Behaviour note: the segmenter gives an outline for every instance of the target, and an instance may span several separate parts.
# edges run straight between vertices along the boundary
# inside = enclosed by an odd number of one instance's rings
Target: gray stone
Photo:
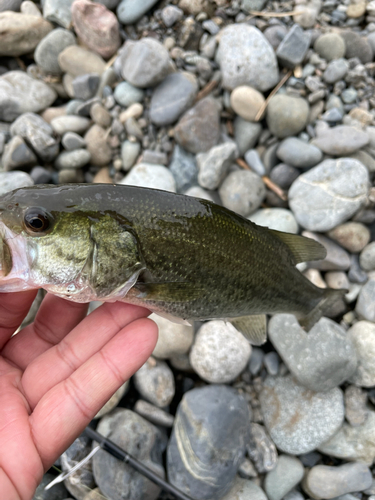
[[[30,175],[31,179],[33,180],[34,184],[46,184],[51,183],[52,177],[52,173],[48,170],[43,167],[39,166],[36,166],[31,170]]]
[[[275,351],[271,351],[264,356],[264,365],[269,375],[277,375],[279,371],[280,365],[280,359],[278,355]]]
[[[100,125],[104,128],[110,127],[112,123],[112,117],[105,107],[101,104],[99,102],[95,102],[91,107],[90,112],[90,116],[96,124]]]
[[[222,321],[209,321],[201,326],[195,338],[195,340],[190,352],[190,362],[193,368],[200,377],[207,382],[219,384],[232,382],[245,368],[250,357],[251,351],[251,346],[242,334],[235,329],[230,323],[226,323]]]
[[[269,500],[280,500],[296,486],[301,480],[304,474],[304,468],[301,462],[295,457],[285,455],[281,455],[278,460],[274,469],[267,474],[264,484],[265,491]]]
[[[267,497],[264,492],[254,481],[250,481],[236,477],[232,486],[229,492],[223,497],[221,497],[221,500],[267,500]]]
[[[174,5],[167,5],[162,11],[161,16],[163,21],[166,26],[166,27],[170,27],[174,25],[174,24],[182,19],[183,15],[183,10]]]
[[[282,25],[272,25],[268,27],[267,27],[263,33],[273,48],[276,50],[281,42],[288,32],[288,30],[286,26]]]
[[[34,184],[33,180],[30,175],[25,172],[19,171],[14,171],[10,172],[0,172],[0,196],[6,193],[22,187],[26,187],[31,186]]]
[[[73,132],[79,134],[81,134],[87,130],[90,124],[90,120],[86,118],[72,115],[66,116],[60,116],[52,119],[50,124],[54,131],[61,136],[68,132]]]
[[[9,11],[15,11],[15,12],[19,11],[22,1],[23,0],[1,0],[0,3],[0,12]]]
[[[70,494],[77,499],[83,499],[88,490],[94,489],[95,483],[91,467],[91,463],[86,463],[64,481],[64,483]],[[60,456],[61,464],[61,469],[66,472],[76,465],[81,460],[87,456],[90,451],[89,440],[86,436],[79,436],[67,450]]]
[[[100,78],[97,73],[86,73],[88,74],[78,76],[72,81],[72,85],[74,93],[74,97],[85,101],[94,97],[96,93],[99,86]]]
[[[276,54],[281,65],[288,68],[293,68],[303,62],[310,45],[311,35],[309,32],[305,31],[296,23],[289,31],[278,46]]]
[[[332,436],[340,427],[343,421],[344,415],[343,394],[339,388],[335,388],[325,393],[315,393],[296,383],[290,375],[286,377],[267,377],[260,395],[260,402],[265,424],[273,441],[280,450],[290,454],[302,454],[313,450]]]
[[[242,156],[247,151],[253,148],[257,143],[259,138],[262,131],[262,125],[259,123],[250,122],[245,120],[239,116],[237,116],[234,121],[234,135],[235,141],[237,145],[239,153]]]
[[[190,196],[214,202],[215,201],[209,192],[199,186],[193,186],[187,190],[184,194],[188,196]]]
[[[367,387],[371,387],[375,385],[375,367],[373,362],[375,353],[375,323],[368,321],[359,321],[352,326],[348,331],[348,337],[353,343],[357,353],[358,361],[358,366],[350,381],[358,386]]]
[[[266,175],[267,173],[263,163],[259,156],[258,152],[254,149],[249,149],[251,150],[246,151],[244,157],[247,164],[257,175],[262,176]]]
[[[52,161],[57,155],[59,151],[59,143],[53,136],[53,130],[49,124],[40,116],[34,113],[24,113],[15,120],[11,126],[10,131],[13,136],[17,135],[21,136],[37,155],[41,159],[46,162]]]
[[[329,63],[323,74],[323,78],[327,83],[332,84],[340,80],[344,79],[349,69],[349,64],[346,59],[340,58],[334,60]]]
[[[137,186],[176,192],[176,183],[172,174],[165,166],[144,163],[140,163],[133,167],[129,174],[124,179],[120,181],[120,184]]]
[[[270,179],[277,185],[283,189],[288,189],[291,185],[297,178],[301,173],[295,168],[283,163],[281,163],[272,168],[270,175]]]
[[[367,488],[372,484],[372,475],[370,469],[364,464],[354,463],[356,464],[346,464],[339,466],[334,466],[318,465],[312,468],[308,473],[305,480],[305,487],[309,493],[315,498],[319,498],[332,499],[338,496],[348,493],[362,491]]]
[[[83,148],[87,145],[85,141],[81,136],[74,132],[66,132],[63,136],[61,142],[66,151],[71,151]]]
[[[198,89],[198,83],[195,76],[187,72],[177,72],[168,75],[158,87],[154,91],[151,99],[150,108],[150,120],[158,126],[165,126],[174,123],[181,115],[184,112],[191,107],[194,102]]]
[[[34,53],[34,58],[39,67],[43,69],[45,72],[59,75],[63,73],[58,62],[58,56],[67,46],[76,45],[76,39],[74,35],[71,31],[61,28],[57,28],[52,31],[40,41]]]
[[[135,23],[145,14],[149,11],[158,0],[144,0],[141,2],[138,0],[122,0],[119,4],[117,8],[117,15],[120,22],[126,25]]]
[[[121,71],[123,78],[136,87],[143,88],[155,86],[159,83],[170,73],[172,68],[169,54],[165,47],[159,42],[153,38],[147,37],[137,41],[127,40],[124,46],[121,50],[120,57]]]
[[[77,150],[61,152],[55,161],[55,167],[58,169],[64,169],[69,168],[74,169],[81,168],[86,165],[90,162],[91,156],[90,152],[85,149],[75,149]]]
[[[265,37],[257,28],[244,24],[234,24],[226,27],[219,33],[219,47],[217,51],[216,57],[222,72],[222,83],[225,89],[231,90],[241,85],[249,85],[261,91],[265,91],[276,85],[278,81],[278,68],[275,54],[271,46]]]
[[[6,144],[2,158],[2,162],[3,166],[6,171],[12,170],[16,170],[21,169],[26,170],[37,164],[37,159],[33,151],[29,148],[21,136],[15,136]]]
[[[341,122],[344,115],[343,111],[337,108],[332,108],[328,110],[321,116],[321,120],[323,120],[332,124],[336,124],[339,122]]]
[[[134,383],[139,393],[147,400],[156,406],[162,408],[170,404],[175,394],[175,386],[173,374],[170,368],[164,361],[156,360],[154,358],[150,358],[134,375]]]
[[[345,43],[343,39],[339,34],[335,33],[324,33],[317,38],[314,44],[314,49],[320,56],[328,61],[331,61],[335,59],[339,59],[345,57],[346,48]]]
[[[253,212],[260,206],[266,194],[266,189],[263,180],[256,174],[247,170],[238,170],[230,173],[226,178],[220,187],[219,192],[223,205],[227,208],[236,212],[245,217],[249,216]]]
[[[350,425],[354,427],[359,426],[364,424],[368,416],[369,412],[367,405],[367,392],[361,388],[354,385],[349,385],[345,390],[345,416]]]
[[[30,77],[24,71],[9,71],[0,77],[0,121],[12,122],[19,116],[24,113],[29,112],[37,113],[47,108],[55,101],[57,94],[52,88],[42,81],[36,80]]]
[[[348,158],[326,160],[297,178],[289,190],[289,204],[299,224],[308,230],[324,232],[329,230],[344,222],[354,215],[366,202],[368,194],[369,177],[367,169],[357,160]]]
[[[189,325],[178,324],[155,314],[153,314],[149,317],[158,324],[159,334],[157,343],[152,355],[160,359],[167,359],[173,356],[184,354],[188,352],[193,342],[194,336],[194,328]]]
[[[256,423],[251,423],[250,430],[249,442],[247,445],[247,454],[254,464],[257,471],[261,474],[266,473],[274,469],[278,460],[278,455],[275,444],[272,441],[264,427]]]
[[[253,11],[261,11],[267,2],[267,0],[242,0],[241,3],[241,10],[242,10],[247,13],[251,13]]]
[[[360,36],[360,34],[352,30],[348,31],[341,31],[340,36],[344,39],[346,48],[345,57],[347,59],[358,57],[363,64],[371,62],[373,58],[373,52],[370,44],[366,38]]]
[[[140,399],[136,403],[133,410],[147,420],[156,425],[169,428],[173,426],[174,418],[172,415],[157,407],[151,404],[146,401]]]
[[[334,156],[344,156],[349,155],[367,145],[369,141],[369,137],[367,133],[354,127],[342,125],[326,130],[316,137],[312,142],[325,153]]]
[[[360,318],[368,321],[375,322],[375,310],[374,306],[375,296],[375,280],[370,279],[362,288],[359,294],[355,310]]]
[[[309,105],[305,99],[282,94],[278,94],[271,99],[267,108],[267,123],[271,133],[281,138],[296,135],[306,127],[309,115]]]
[[[185,394],[178,408],[172,433],[167,450],[167,466],[169,481],[184,492],[192,497],[207,500],[214,498],[220,498],[230,490],[239,466],[243,459],[245,450],[245,443],[248,435],[249,415],[248,405],[244,399],[231,387],[219,385],[211,385],[197,389],[191,390]]]
[[[212,97],[206,97],[198,102],[181,117],[174,130],[174,137],[181,147],[189,152],[194,154],[207,151],[218,143],[220,136],[220,107],[217,101]]]
[[[321,150],[317,147],[311,144],[309,144],[295,137],[289,137],[281,142],[281,143],[277,150],[277,156],[284,162],[289,165],[300,168],[308,169],[318,164],[322,159],[323,155]]]
[[[253,347],[249,363],[249,370],[252,375],[257,375],[260,371],[263,365],[263,361],[265,355],[262,349],[258,347]]]
[[[297,234],[299,228],[294,216],[290,210],[282,208],[268,208],[264,209],[260,209],[247,218],[260,226],[264,226],[274,230]]]
[[[111,397],[99,411],[95,416],[94,418],[97,419],[101,418],[105,415],[111,412],[115,408],[116,408],[120,401],[123,397],[127,391],[129,386],[129,380],[122,385],[120,387]]]
[[[206,153],[199,153],[196,158],[198,170],[198,183],[204,188],[213,190],[219,186],[225,177],[230,166],[237,156],[237,149],[234,142],[227,142],[213,147]]]
[[[137,414],[127,409],[118,409],[102,418],[97,428],[98,432],[111,440],[140,461],[158,475],[164,478],[165,472],[162,463],[162,452],[164,448],[162,435],[156,427]],[[135,472],[133,468],[101,449],[92,459],[92,464],[95,481],[103,495],[114,500],[120,500],[124,497],[128,500],[135,500],[142,498],[149,500],[157,500],[161,488],[139,473]]]
[[[323,271],[340,270],[346,271],[350,266],[350,258],[348,253],[340,246],[328,238],[322,235],[315,233],[305,231],[301,234],[306,237],[311,238],[315,240],[325,247],[327,253],[325,259],[318,261],[310,262],[309,267],[315,268]]]
[[[71,6],[74,0],[43,0],[43,14],[44,18],[61,26],[64,28],[69,29],[71,22]]]
[[[120,82],[116,87],[114,92],[114,96],[117,103],[124,107],[128,107],[133,104],[142,102],[144,98],[144,91],[132,85],[128,82]]]
[[[102,76],[106,69],[106,64],[102,57],[94,52],[79,46],[68,46],[58,54],[58,62],[63,72],[68,73],[71,78],[90,73],[97,73]]]
[[[308,334],[302,329],[293,315],[285,314],[277,314],[271,318],[268,327],[269,337],[275,348],[293,375],[300,384],[314,392],[326,392],[340,385],[351,377],[357,368],[357,358],[354,344],[343,329],[335,322],[327,318],[321,318],[312,328]]]
[[[375,269],[375,242],[371,242],[365,246],[362,251],[359,258],[359,262],[362,269],[366,271],[371,271]]]
[[[56,484],[51,490],[45,490],[45,487],[54,480],[56,476],[52,474],[46,473],[43,478],[36,490],[32,500],[60,500],[68,496],[68,492],[65,487],[63,483]]]
[[[121,148],[121,152],[122,166],[125,171],[129,171],[135,163],[139,155],[141,150],[141,146],[139,142],[135,141],[127,141],[122,142]]]
[[[117,7],[121,0],[94,0],[95,3],[99,3],[106,6],[109,10],[113,10]]]
[[[354,88],[350,87],[342,91],[341,96],[341,98],[345,104],[352,104],[356,103],[358,95],[358,93]]]
[[[176,183],[177,192],[183,193],[198,183],[198,170],[196,164],[196,160],[194,155],[185,151],[177,144],[176,144],[174,148],[169,168],[175,179]]]
[[[32,15],[40,17],[42,16],[42,14],[40,10],[36,4],[30,0],[24,0],[21,4],[20,9],[21,13],[29,15]],[[7,1],[9,0],[5,0],[5,3],[9,2]],[[10,9],[6,9],[4,10],[8,10]]]
[[[293,16],[294,21],[304,28],[311,28],[315,25],[317,17],[320,11],[322,4],[321,0],[311,0],[305,4],[296,5],[295,10],[299,12]]]

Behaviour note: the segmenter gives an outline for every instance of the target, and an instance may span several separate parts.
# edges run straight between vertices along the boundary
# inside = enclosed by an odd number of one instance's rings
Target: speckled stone
[[[280,500],[296,486],[297,486],[303,477],[304,473],[304,469],[300,460],[295,457],[285,455],[281,455],[278,460],[274,469],[268,473],[265,479],[264,484],[265,491],[269,500]]]
[[[280,138],[283,138],[296,135],[306,127],[309,115],[309,105],[305,99],[282,94],[278,94],[271,99],[267,108],[267,113],[266,118],[270,132]]]
[[[352,326],[348,331],[348,337],[353,343],[357,353],[358,359],[358,366],[350,381],[358,386],[367,387],[371,387],[375,385],[375,367],[373,362],[375,354],[375,323],[368,321],[359,321]]]
[[[175,394],[175,384],[173,374],[168,365],[163,361],[157,360],[154,358],[150,358],[134,375],[134,382],[137,389],[143,398],[149,401],[156,406],[162,408],[170,404]]]
[[[329,128],[317,136],[317,138],[313,140],[313,144],[319,148],[325,153],[334,156],[346,156],[351,154],[365,146],[369,143],[369,137],[367,133],[354,127],[343,125],[332,128]]]
[[[362,251],[369,242],[371,237],[370,231],[364,224],[357,222],[347,222],[336,227],[328,232],[328,236],[332,239],[336,241],[347,250],[352,253],[358,253]]]
[[[236,212],[245,217],[249,216],[253,212],[260,206],[266,194],[266,189],[263,181],[260,176],[248,170],[238,170],[230,173],[219,188],[219,192],[223,205],[227,208]]]
[[[198,171],[198,183],[204,188],[213,190],[217,188],[226,176],[229,167],[236,157],[237,153],[237,149],[234,142],[227,142],[211,148],[207,153],[200,153],[196,156]]]
[[[120,181],[120,184],[130,185],[142,187],[146,187],[174,192],[176,192],[176,183],[172,174],[166,166],[144,163],[139,163],[130,170],[129,174],[124,179]]]
[[[178,324],[155,314],[153,314],[149,317],[158,324],[159,334],[157,343],[152,355],[160,359],[167,359],[173,356],[184,354],[188,352],[193,342],[194,336],[194,329],[191,325]]]

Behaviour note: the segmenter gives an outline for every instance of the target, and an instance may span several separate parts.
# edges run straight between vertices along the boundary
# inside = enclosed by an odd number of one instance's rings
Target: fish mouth
[[[29,266],[27,260],[26,241],[22,234],[14,234],[0,219],[0,292],[9,292],[25,290],[33,287],[28,284],[29,272]]]

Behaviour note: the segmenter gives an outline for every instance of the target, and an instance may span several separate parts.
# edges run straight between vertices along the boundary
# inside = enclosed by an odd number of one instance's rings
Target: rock
[[[82,170],[78,169],[72,169],[68,168],[70,169],[61,169],[58,173],[58,179],[57,183],[59,184],[74,183],[82,183],[84,182],[84,178]]]
[[[134,375],[134,382],[137,389],[142,396],[153,404],[161,408],[170,404],[175,394],[175,386],[173,374],[170,368],[164,361],[156,360],[154,358],[150,358]]]
[[[134,411],[140,415],[147,420],[156,425],[169,428],[173,426],[174,418],[172,415],[151,404],[146,401],[142,400],[138,400],[134,407]]]
[[[21,136],[32,149],[37,156],[45,162],[51,161],[56,158],[59,151],[59,142],[53,137],[53,128],[38,115],[34,113],[24,113],[15,120],[11,126],[10,131],[13,136],[17,135]]]
[[[329,63],[326,69],[323,74],[323,78],[327,83],[332,84],[344,78],[349,70],[349,64],[346,59],[340,58],[334,60]]]
[[[41,17],[23,14],[10,11],[0,12],[0,56],[20,56],[32,52],[41,40],[53,29],[53,25]]]
[[[248,122],[239,116],[234,120],[234,135],[235,141],[237,145],[240,156],[244,155],[245,152],[254,147],[257,143],[262,131],[262,125],[259,123]]]
[[[66,168],[76,169],[81,168],[86,165],[90,162],[91,156],[90,152],[85,149],[77,149],[77,150],[61,152],[55,161],[55,167],[58,169],[68,169]]]
[[[101,168],[95,175],[92,181],[94,183],[107,183],[112,184],[113,182],[113,180],[110,175],[108,167],[103,167],[105,168]]]
[[[324,33],[317,38],[314,44],[314,50],[324,59],[328,61],[336,60],[344,57],[346,50],[345,42],[339,34],[335,33]]]
[[[360,318],[368,321],[375,322],[375,311],[373,306],[375,298],[375,280],[370,279],[362,288],[359,294],[355,310]]]
[[[34,53],[34,58],[39,67],[48,73],[57,74],[61,74],[63,73],[58,62],[58,55],[67,47],[76,45],[75,35],[66,29],[58,28],[52,31],[44,37],[38,44]]]
[[[269,500],[280,500],[296,486],[301,480],[304,474],[304,468],[301,462],[295,457],[285,455],[281,455],[278,460],[275,468],[267,474],[264,484],[265,491]]]
[[[257,471],[261,474],[266,473],[273,470],[277,464],[278,458],[276,447],[264,427],[256,423],[251,423],[250,428],[250,435],[249,442],[247,445],[247,454],[254,464]]]
[[[73,132],[79,134],[84,133],[88,128],[90,124],[90,120],[84,117],[77,116],[71,115],[61,116],[52,119],[50,124],[53,129],[57,134],[62,135],[68,132]]]
[[[179,6],[182,10],[188,14],[197,15],[203,10],[206,10],[207,6],[207,0],[179,0]]]
[[[124,141],[121,146],[121,152],[122,166],[125,171],[129,171],[135,163],[140,153],[141,147],[139,142],[128,141]]]
[[[323,155],[320,149],[312,144],[308,144],[300,139],[293,137],[289,137],[281,142],[281,143],[277,150],[277,156],[284,162],[289,165],[300,168],[305,168],[307,169],[312,167],[319,163],[322,159]]]
[[[365,246],[362,251],[359,258],[359,262],[362,269],[366,271],[371,271],[375,269],[375,242],[371,242]],[[366,233],[366,238],[367,236],[370,240],[370,233],[366,227],[368,233]]]
[[[309,263],[309,267],[313,267],[320,270],[324,271],[337,270],[341,270],[346,271],[350,266],[350,258],[347,252],[338,245],[328,238],[319,234],[318,234],[305,231],[301,234],[306,237],[311,238],[315,240],[325,247],[327,253],[325,259],[318,261]]]
[[[358,253],[362,251],[369,242],[371,237],[370,231],[364,224],[357,222],[347,222],[336,227],[328,232],[328,236],[332,239],[336,241],[343,247],[352,253]]]
[[[369,137],[367,133],[354,127],[343,125],[342,125],[326,130],[313,141],[313,144],[327,154],[335,156],[344,156],[349,155],[367,145],[369,141]]]
[[[267,497],[262,489],[253,481],[249,481],[245,479],[242,479],[237,476],[234,481],[233,485],[229,492],[225,496],[220,499],[223,500],[249,500],[251,497],[251,500],[267,500]]]
[[[353,343],[357,353],[358,361],[357,369],[349,381],[361,387],[371,387],[375,385],[375,369],[373,361],[375,352],[375,325],[369,321],[359,321],[352,326],[348,331],[348,338]]]
[[[21,4],[22,0],[2,0],[0,3],[0,12],[7,11],[15,11],[15,12],[19,11]]]
[[[254,172],[261,177],[267,174],[267,172],[263,163],[256,149],[251,149],[247,151],[246,152],[244,156],[244,157],[247,164],[251,169]]]
[[[181,117],[174,130],[174,137],[181,147],[189,152],[194,154],[207,151],[218,143],[220,136],[220,110],[219,105],[215,99],[211,97],[207,97],[201,100]]]
[[[83,44],[105,59],[110,58],[119,48],[121,44],[121,40],[118,21],[115,15],[103,5],[86,0],[75,0],[72,5],[71,12],[73,25],[78,37],[82,40]]]
[[[114,92],[114,96],[117,103],[124,107],[128,107],[135,103],[139,103],[143,101],[144,97],[144,91],[135,87],[127,82],[120,82],[116,87]]]
[[[176,192],[176,184],[173,176],[169,170],[165,166],[142,163],[138,163],[120,183],[121,184],[137,186]]]
[[[43,17],[49,21],[58,24],[64,28],[69,29],[71,22],[71,7],[74,0],[44,0],[42,6],[43,4]]]
[[[100,125],[104,128],[106,128],[110,126],[112,122],[112,117],[106,109],[99,103],[94,103],[91,108],[90,111],[90,116],[96,124]]]
[[[297,384],[290,375],[285,377],[268,377],[265,381],[263,388],[260,394],[260,400],[262,412],[267,429],[273,441],[280,450],[290,454],[302,454],[313,450],[326,441],[340,428],[344,417],[343,394],[339,388],[335,388],[325,393],[315,393]]]
[[[159,330],[159,335],[157,343],[152,355],[160,359],[167,359],[173,356],[187,353],[192,345],[194,337],[194,329],[192,326],[174,323],[162,317],[152,313],[151,318],[157,323]]]
[[[115,408],[116,408],[120,401],[123,397],[127,391],[129,386],[129,381],[126,381],[112,396],[106,403],[99,411],[95,416],[94,418],[97,419],[101,418],[105,415],[109,413]]]
[[[77,499],[81,499],[86,495],[87,491],[92,489],[95,485],[91,467],[91,463],[86,463],[64,481],[64,483],[70,494]],[[63,472],[69,471],[80,461],[88,455],[90,451],[89,440],[87,437],[82,435],[77,438],[73,443],[60,457],[61,465]]]
[[[251,121],[255,121],[257,115],[263,105],[265,100],[262,94],[258,91],[250,86],[243,85],[237,87],[232,91],[230,99],[231,106],[234,111],[245,120]]]
[[[91,164],[101,166],[107,165],[112,159],[112,151],[107,141],[107,135],[105,129],[94,123],[86,133],[84,137],[87,145],[87,149],[91,156]]]
[[[27,170],[31,167],[37,164],[37,159],[32,151],[21,137],[17,135],[12,138],[6,145],[2,157],[2,163],[5,171],[23,169]]]
[[[249,412],[246,401],[232,388],[220,385],[211,385],[191,390],[185,394],[177,410],[174,426],[167,450],[167,466],[169,481],[175,486],[191,497],[205,499],[220,498],[230,490],[236,475],[237,470],[244,456],[246,439],[248,434]]]
[[[364,464],[355,463],[357,464],[346,464],[339,466],[334,466],[318,465],[312,468],[308,473],[305,480],[305,488],[313,498],[319,498],[332,499],[341,495],[352,492],[357,492],[362,491],[372,485],[372,475],[370,469]]]
[[[299,171],[295,168],[283,163],[280,163],[273,168],[270,173],[270,179],[276,184],[283,189],[288,189],[294,181],[300,175]]]
[[[322,3],[321,0],[313,0],[304,4],[296,5],[295,11],[299,12],[293,16],[294,21],[298,24],[303,28],[312,28],[315,24],[316,20],[321,8]]]
[[[42,17],[41,11],[39,9],[35,4],[35,3],[30,0],[25,0],[20,4],[20,9],[21,13],[28,15],[32,15],[40,17]],[[16,0],[14,0],[18,3],[20,3],[20,1]],[[4,9],[7,10],[15,10],[13,9]],[[9,0],[5,0],[7,4],[8,1]]]
[[[91,51],[78,46],[67,46],[58,56],[58,62],[62,71],[68,73],[73,77],[90,73],[98,73],[100,76],[105,70],[105,61],[97,54]]]
[[[358,18],[362,16],[366,11],[366,2],[355,2],[357,3],[352,3],[348,5],[346,12],[347,17],[352,18]]]
[[[214,200],[210,193],[199,186],[194,186],[190,188],[183,194],[190,196],[214,202]]]
[[[204,188],[213,190],[217,188],[225,177],[229,167],[235,159],[237,155],[237,149],[234,142],[227,142],[213,147],[206,153],[199,153],[196,158],[198,170],[198,183]]]
[[[52,474],[46,473],[43,478],[36,490],[32,500],[59,500],[68,496],[68,492],[65,487],[63,483],[59,483],[55,485],[52,491],[45,490],[45,488],[48,484],[54,480],[56,476]]]
[[[266,190],[262,179],[256,174],[247,170],[238,170],[230,173],[226,178],[220,187],[219,192],[223,205],[227,208],[236,212],[245,217],[249,216],[253,212],[259,207],[266,195]]]
[[[305,99],[282,94],[278,94],[271,99],[267,108],[267,123],[271,133],[281,138],[296,135],[306,127],[308,121],[309,111],[309,105]]]
[[[277,49],[276,54],[281,65],[287,68],[293,68],[302,63],[306,55],[310,45],[311,35],[309,32],[305,31],[296,23],[289,31],[282,40]]]
[[[174,148],[169,168],[175,179],[177,192],[183,193],[198,183],[198,171],[195,156],[192,154],[184,151],[177,143]]]
[[[140,3],[139,0],[122,0],[117,8],[117,14],[118,18],[121,23],[126,25],[135,23],[145,14],[149,11],[158,0],[144,0]]]
[[[158,126],[165,126],[173,123],[188,109],[192,106],[198,91],[198,83],[195,76],[187,72],[177,72],[168,75],[158,87],[154,91],[151,99],[150,108],[150,120]]]
[[[346,47],[345,58],[349,59],[357,57],[364,64],[371,62],[373,58],[373,52],[371,46],[366,38],[362,37],[354,31],[344,31],[339,34],[344,39]]]
[[[251,353],[251,346],[241,333],[238,332],[230,323],[226,323],[222,321],[209,321],[201,326],[197,334],[190,353],[190,363],[194,369],[202,379],[208,382],[218,384],[231,382],[243,371],[247,364]]]
[[[161,15],[163,21],[166,27],[170,27],[174,25],[174,24],[182,19],[183,15],[183,10],[174,5],[167,5],[167,6],[163,8]]]
[[[296,380],[302,385],[315,392],[326,392],[340,385],[351,377],[357,368],[357,358],[354,344],[343,329],[335,322],[327,318],[321,318],[312,328],[308,334],[302,329],[293,315],[287,314],[277,314],[272,317],[268,326],[268,335],[273,345]]]
[[[164,448],[162,436],[158,429],[137,414],[127,409],[117,409],[113,413],[102,418],[98,426],[97,431],[131,454],[158,475],[164,478],[165,473],[162,463],[162,452]],[[142,498],[149,500],[157,500],[161,488],[139,473],[135,472],[133,468],[101,449],[92,459],[92,463],[95,480],[102,494],[109,498],[118,499],[120,494],[128,500],[135,500]]]
[[[216,54],[216,58],[220,66],[222,74],[222,84],[224,88],[231,90],[241,85],[248,85],[260,91],[265,91],[273,87],[277,84],[279,76],[277,62],[275,54],[271,46],[265,37],[257,28],[244,24],[233,24],[224,28],[219,34],[219,46]]]
[[[19,171],[14,171],[10,172],[0,172],[0,196],[6,193],[22,187],[26,187],[31,186],[34,184],[33,180],[30,175],[25,172]]]
[[[94,97],[96,93],[99,86],[100,80],[100,76],[96,73],[86,73],[88,74],[78,76],[72,81],[72,85],[75,99],[80,99],[86,101]]]
[[[288,29],[283,25],[271,25],[265,29],[263,33],[273,48],[276,50],[281,42],[288,32]]]
[[[367,406],[367,392],[358,387],[354,385],[349,385],[345,390],[345,416],[350,425],[354,427],[359,426],[364,424],[369,414],[369,410]]]
[[[47,184],[51,183],[51,181],[52,177],[51,172],[44,168],[39,166],[34,166],[30,173],[30,176],[34,184]]]
[[[344,289],[348,290],[350,288],[350,284],[348,279],[346,273],[338,271],[331,271],[326,273],[325,278],[326,283],[329,288],[340,289]]]
[[[37,113],[49,107],[55,100],[57,96],[56,92],[44,82],[36,80],[30,77],[25,73],[21,71],[9,71],[0,77],[0,121],[12,122],[19,116],[24,113],[29,112]]]
[[[121,72],[124,79],[136,87],[143,88],[155,86],[163,80],[171,71],[171,61],[168,52],[162,44],[153,38],[145,37],[138,41],[127,40],[121,51],[120,58]]]
[[[267,208],[265,209],[259,209],[248,218],[253,222],[261,226],[264,226],[274,230],[297,234],[298,232],[298,225],[291,211],[287,209],[281,208]]]
[[[328,231],[352,217],[366,202],[368,189],[368,171],[361,163],[354,159],[344,158],[340,159],[326,160],[302,175],[293,183],[289,191],[289,204],[299,224],[309,230],[323,232]]]

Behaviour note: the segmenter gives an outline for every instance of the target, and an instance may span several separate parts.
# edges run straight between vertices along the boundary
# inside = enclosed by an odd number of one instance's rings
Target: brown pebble
[[[110,176],[109,173],[109,169],[106,167],[99,170],[94,177],[93,182],[94,183],[113,183],[113,181]]]
[[[91,155],[91,164],[101,166],[107,165],[112,159],[112,151],[107,141],[107,133],[103,128],[96,124],[94,124],[87,132],[84,137],[87,144],[87,148]]]

